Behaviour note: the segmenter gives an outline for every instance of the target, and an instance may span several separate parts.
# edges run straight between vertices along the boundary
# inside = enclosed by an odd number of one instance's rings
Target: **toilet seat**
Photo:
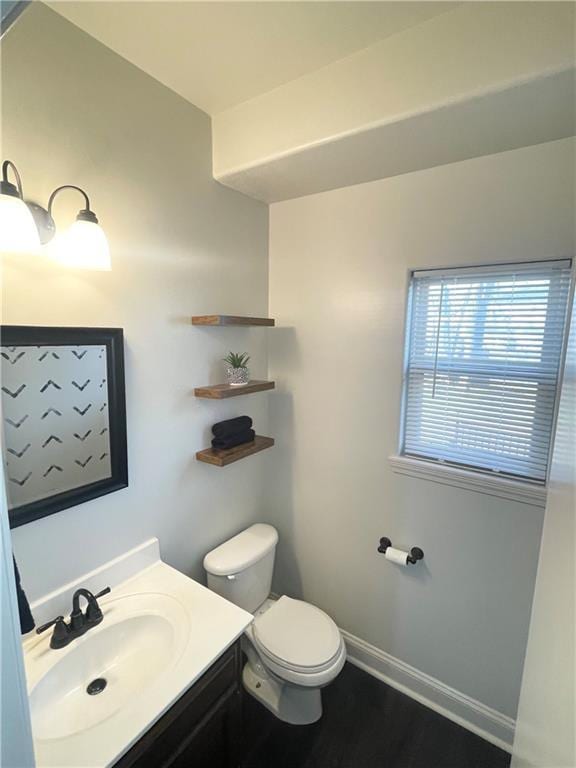
[[[270,609],[256,618],[252,627],[252,635],[254,643],[265,665],[276,674],[285,680],[307,686],[324,685],[331,681],[341,669],[345,661],[346,653],[344,644],[338,628],[334,621],[320,609],[306,602],[283,596],[274,603]]]

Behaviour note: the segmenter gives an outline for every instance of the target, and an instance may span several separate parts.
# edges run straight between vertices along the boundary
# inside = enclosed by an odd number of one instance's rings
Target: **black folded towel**
[[[17,597],[21,629],[21,633],[25,634],[31,631],[35,626],[35,622],[31,612],[29,604],[21,585],[19,573],[15,559],[13,558]]]
[[[235,447],[242,444],[255,441],[255,433],[253,429],[248,429],[225,437],[215,437],[212,441],[212,447],[219,450],[224,450]]]
[[[220,422],[213,425],[212,431],[215,438],[224,438],[244,432],[252,428],[252,419],[248,415],[235,418]]]

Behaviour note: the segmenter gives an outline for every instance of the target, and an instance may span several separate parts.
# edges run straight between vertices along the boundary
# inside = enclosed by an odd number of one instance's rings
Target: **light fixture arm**
[[[62,185],[54,190],[50,195],[46,209],[41,206],[31,202],[26,202],[35,220],[39,232],[41,243],[45,244],[53,238],[56,232],[56,228],[52,213],[53,204],[56,197],[61,191],[68,189],[72,189],[80,193],[84,199],[85,207],[78,212],[76,219],[80,221],[86,221],[97,224],[98,220],[96,216],[90,207],[90,202],[88,196],[84,190],[77,186],[73,185]]]
[[[2,181],[0,184],[0,193],[21,198],[23,198],[22,184],[20,175],[15,165],[12,161],[6,160],[2,163]],[[11,169],[16,179],[16,185],[12,184],[8,179],[8,170]]]
[[[81,193],[85,201],[85,208],[80,211],[77,218],[80,220],[87,220],[96,223],[98,221],[95,215],[90,208],[90,202],[88,196],[84,190],[77,186],[73,185],[62,185],[54,190],[49,197],[47,210],[50,217],[52,217],[52,205],[57,194],[66,189],[72,189]]]

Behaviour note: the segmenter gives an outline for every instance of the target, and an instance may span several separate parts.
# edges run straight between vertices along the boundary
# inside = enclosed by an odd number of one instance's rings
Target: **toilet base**
[[[258,662],[256,670],[248,660],[244,667],[242,677],[245,690],[282,721],[296,725],[304,725],[313,723],[319,720],[322,714],[321,688],[304,688],[280,680],[263,669],[262,665]]]

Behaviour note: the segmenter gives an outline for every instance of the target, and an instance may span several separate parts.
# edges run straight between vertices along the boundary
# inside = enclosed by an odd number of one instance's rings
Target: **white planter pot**
[[[227,365],[226,370],[226,374],[228,383],[233,386],[243,386],[249,383],[249,369],[245,367],[239,368],[235,368]]]

